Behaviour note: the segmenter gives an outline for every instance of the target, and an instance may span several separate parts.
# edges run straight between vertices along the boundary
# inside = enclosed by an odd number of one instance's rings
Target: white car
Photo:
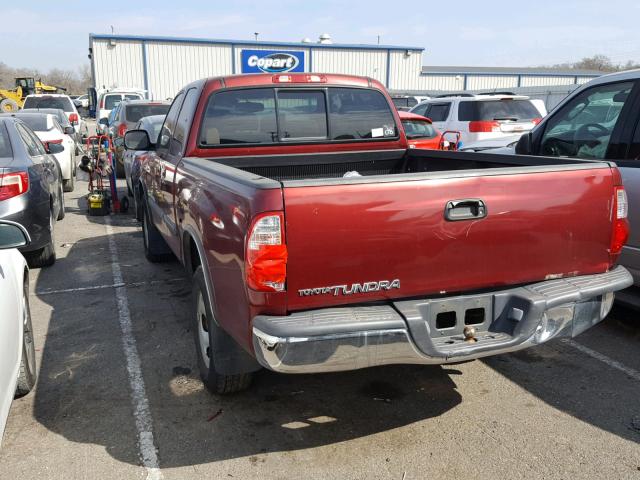
[[[35,94],[26,96],[24,103],[23,108],[27,109],[34,108],[52,108],[61,109],[64,111],[75,131],[80,136],[86,136],[88,127],[78,112],[72,100],[68,95],[60,94]]]
[[[88,97],[89,98],[87,94],[78,97],[73,100],[74,105],[78,108],[82,108],[87,109],[88,107],[89,101]]]
[[[529,131],[540,122],[544,115],[529,97],[510,94],[459,94],[459,96],[449,96],[434,98],[423,102],[412,108],[410,112],[430,118],[437,129],[441,131],[460,131],[463,145],[472,142],[511,136]]]
[[[96,110],[96,119],[99,123],[100,119],[108,118],[112,110],[123,100],[141,100],[145,98],[145,92],[142,90],[127,90],[123,89],[121,90],[108,91],[108,90],[99,92],[98,100]]]
[[[521,136],[520,134],[516,135],[512,135],[499,138],[494,138],[482,140],[475,142],[471,142],[463,145],[463,147],[458,149],[461,151],[486,152],[491,153],[498,153],[494,150],[505,148],[514,148]]]
[[[24,258],[17,248],[28,244],[30,240],[27,231],[18,223],[0,220],[0,289],[0,442],[1,442],[13,397],[26,395],[36,385],[37,373],[33,332],[29,306],[29,283],[28,268]]]
[[[28,125],[45,145],[50,144],[61,144],[65,149],[61,152],[54,155],[60,166],[63,182],[63,191],[68,192],[73,191],[75,186],[76,166],[76,156],[75,158],[76,144],[73,137],[74,133],[72,127],[62,127],[54,115],[49,113],[18,112],[13,114],[6,114],[18,118]]]

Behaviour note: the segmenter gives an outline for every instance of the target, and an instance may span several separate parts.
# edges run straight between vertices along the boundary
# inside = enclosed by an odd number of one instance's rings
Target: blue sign
[[[273,50],[249,50],[243,49],[241,52],[241,73],[272,73],[301,72],[305,72],[304,57],[304,52]]]

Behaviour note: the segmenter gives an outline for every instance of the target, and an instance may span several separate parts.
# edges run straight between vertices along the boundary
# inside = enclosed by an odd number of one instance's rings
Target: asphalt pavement
[[[35,391],[13,403],[0,455],[0,479],[298,479],[640,479],[640,318],[635,311],[618,308],[601,324],[572,341],[558,341],[523,352],[451,366],[394,366],[333,374],[288,376],[262,370],[249,391],[224,398],[207,393],[199,380],[189,313],[191,285],[177,262],[151,264],[144,259],[140,226],[131,213],[106,217],[86,216],[86,182],[78,181],[75,192],[66,195],[67,217],[56,225],[58,260],[51,268],[31,271],[31,303],[40,377]]]

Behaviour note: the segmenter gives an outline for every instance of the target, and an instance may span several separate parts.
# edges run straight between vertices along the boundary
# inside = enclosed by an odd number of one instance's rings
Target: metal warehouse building
[[[180,88],[196,79],[212,76],[273,71],[340,73],[367,76],[377,79],[393,92],[431,93],[441,91],[506,88],[545,85],[565,85],[565,82],[582,83],[598,75],[591,72],[556,73],[527,69],[477,69],[462,67],[422,67],[423,47],[409,46],[342,44],[332,43],[328,35],[322,35],[318,44],[307,41],[295,43],[144,36],[90,34],[89,45],[93,79],[95,88],[107,87],[138,88],[148,90],[150,98],[161,99],[173,97]]]

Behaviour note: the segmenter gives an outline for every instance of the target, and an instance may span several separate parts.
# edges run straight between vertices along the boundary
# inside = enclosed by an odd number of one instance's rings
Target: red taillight
[[[279,292],[285,290],[286,275],[287,249],[285,240],[284,223],[284,216],[282,212],[269,212],[258,215],[253,221],[248,234],[245,253],[246,278],[249,286],[252,290],[266,292]]]
[[[500,123],[497,121],[469,121],[469,132],[475,133],[500,132]]]
[[[58,139],[54,140],[47,140],[43,142],[46,144],[62,144],[63,142],[63,140],[61,139]]]
[[[26,193],[29,187],[29,178],[27,172],[11,172],[13,173],[0,174],[0,201],[8,199]]]
[[[615,186],[614,191],[612,214],[612,231],[610,247],[609,251],[611,264],[616,262],[620,254],[623,247],[628,240],[629,232],[629,226],[627,218],[628,208],[628,201],[624,187],[620,186]]]
[[[127,125],[124,123],[123,123],[119,125],[118,130],[118,136],[123,137],[124,137],[125,134],[127,130]]]
[[[542,120],[542,118],[535,118],[531,120],[534,125],[538,125]]]
[[[103,97],[100,102],[100,107],[102,110],[105,106],[105,101]]]
[[[77,124],[79,119],[77,114],[75,113],[71,113],[69,116],[69,122],[73,125]]]

